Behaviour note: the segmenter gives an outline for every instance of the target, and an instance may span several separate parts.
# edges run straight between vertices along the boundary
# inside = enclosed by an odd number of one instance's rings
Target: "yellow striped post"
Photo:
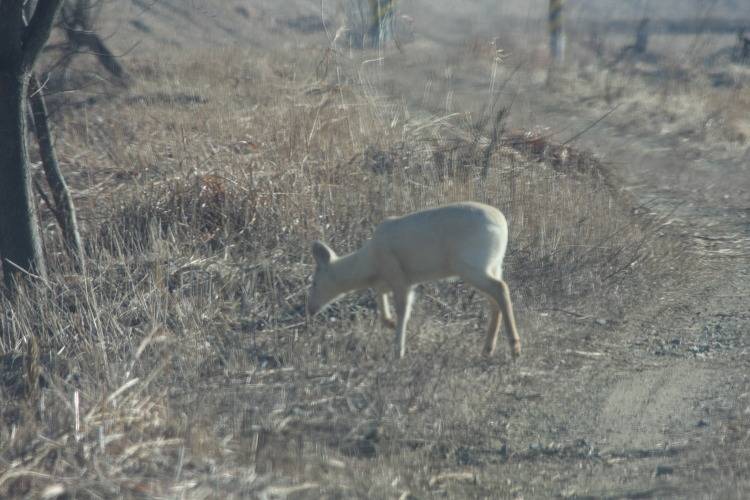
[[[560,63],[564,62],[565,44],[565,36],[563,22],[563,8],[564,0],[549,0],[549,13],[548,22],[550,42],[550,55],[555,63]]]

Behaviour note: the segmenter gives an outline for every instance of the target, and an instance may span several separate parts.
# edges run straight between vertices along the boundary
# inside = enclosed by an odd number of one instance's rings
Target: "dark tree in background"
[[[370,45],[373,47],[380,47],[386,40],[392,36],[392,32],[393,16],[395,4],[395,0],[370,0],[370,26],[368,32]]]
[[[57,12],[63,0],[40,0],[26,20],[24,0],[0,0],[0,257],[6,286],[12,288],[16,278],[26,276],[21,270],[45,277],[46,272],[32,194],[26,138],[27,130],[26,103],[29,78],[34,64],[48,38]]]
[[[67,66],[76,55],[88,53],[95,56],[103,68],[107,70],[115,79],[115,83],[127,86],[129,78],[125,69],[107,46],[102,38],[97,33],[95,29],[102,5],[102,0],[65,0],[59,17],[58,26],[65,35],[67,42],[56,48],[62,49],[62,67]]]
[[[382,46],[385,42],[394,39],[394,23],[397,0],[346,0],[345,10],[347,29],[347,36],[352,47],[362,48],[366,47],[375,48]]]

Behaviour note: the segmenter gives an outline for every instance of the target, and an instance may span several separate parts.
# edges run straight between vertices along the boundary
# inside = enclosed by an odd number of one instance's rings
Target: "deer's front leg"
[[[376,298],[379,311],[380,311],[381,319],[384,325],[389,328],[396,328],[396,323],[392,316],[387,295],[387,291],[376,290]]]
[[[396,358],[403,358],[405,353],[405,347],[406,327],[411,311],[411,307],[413,299],[413,292],[410,287],[405,290],[394,290],[394,302],[398,321],[395,338],[395,350]]]

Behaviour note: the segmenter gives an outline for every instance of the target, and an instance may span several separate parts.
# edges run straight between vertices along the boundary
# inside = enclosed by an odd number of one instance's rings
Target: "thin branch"
[[[38,144],[45,176],[55,202],[54,210],[47,199],[47,204],[53,211],[59,223],[65,245],[66,250],[73,260],[77,271],[83,271],[84,261],[81,241],[76,218],[75,207],[70,193],[59,166],[53,144],[42,87],[36,74],[31,74],[29,89],[29,100],[33,116],[34,129]]]
[[[620,107],[620,103],[616,105],[588,126],[561,144],[561,146],[567,145],[573,141],[580,137],[593,128],[605,119],[616,110]]]
[[[34,178],[33,181],[33,185],[38,194],[44,203],[47,207],[52,213],[60,226],[61,228],[64,224],[64,220],[61,213],[47,195],[38,179]]]

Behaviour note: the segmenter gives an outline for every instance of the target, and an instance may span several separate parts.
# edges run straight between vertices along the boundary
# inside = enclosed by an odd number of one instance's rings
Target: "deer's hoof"
[[[513,358],[517,358],[520,356],[521,352],[521,344],[519,343],[514,343],[512,347],[512,354]]]

